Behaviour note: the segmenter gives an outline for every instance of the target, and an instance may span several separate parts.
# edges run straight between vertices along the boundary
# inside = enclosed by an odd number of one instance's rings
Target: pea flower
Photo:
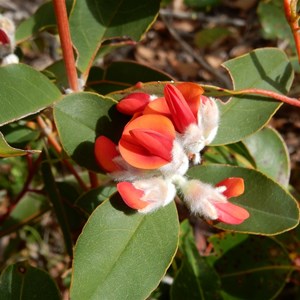
[[[194,164],[200,163],[200,152],[204,147],[212,142],[216,135],[219,124],[219,112],[218,107],[214,99],[203,96],[203,90],[199,85],[192,83],[181,83],[176,85],[166,84],[163,97],[138,92],[129,94],[117,104],[117,108],[120,112],[134,116],[125,126],[118,144],[103,136],[97,138],[95,144],[95,158],[100,167],[118,182],[117,187],[119,193],[126,204],[141,213],[149,213],[170,203],[176,195],[176,189],[180,190],[184,201],[193,213],[210,220],[216,220],[230,224],[240,224],[250,216],[247,210],[228,201],[229,198],[241,195],[244,191],[244,182],[242,178],[227,178],[215,186],[196,180],[190,180],[185,176],[189,166],[189,159],[193,160]]]
[[[244,193],[244,182],[242,178],[231,177],[226,179],[219,183],[214,187],[209,184],[196,180],[185,181],[181,187],[185,202],[190,209],[192,213],[203,216],[208,219],[213,220],[217,220],[229,224],[239,224],[246,220],[249,216],[249,214],[247,210],[232,203],[228,202],[228,199],[232,197],[236,197]]]
[[[170,203],[174,198],[176,194],[176,189],[174,184],[167,180],[161,177],[154,177],[154,178],[138,180],[133,182],[121,182],[117,184],[117,188],[122,198],[127,205],[132,208],[137,210],[142,213],[148,213],[153,211]]]
[[[171,121],[167,118],[165,116],[148,114],[137,117],[128,123],[125,127],[121,138],[119,142],[119,150],[122,157],[128,164],[136,168],[151,170],[157,170],[165,175],[174,173],[185,174],[188,168],[188,159],[181,146],[176,139],[176,131]]]

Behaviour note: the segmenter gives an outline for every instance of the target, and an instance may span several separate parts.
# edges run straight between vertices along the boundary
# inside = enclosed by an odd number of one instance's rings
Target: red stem
[[[299,17],[297,13],[297,4],[298,0],[284,0],[284,7],[285,15],[291,29],[294,39],[298,57],[299,64],[300,62],[300,40],[299,25],[298,23]]]
[[[89,171],[89,177],[91,185],[91,188],[95,188],[99,186],[99,181],[96,173]]]
[[[53,0],[54,9],[56,17],[59,35],[61,43],[62,51],[69,84],[70,88],[74,91],[79,91],[78,83],[78,79],[73,49],[71,39],[67,11],[66,7],[65,0]]]
[[[253,88],[254,89],[245,89],[237,91],[234,91],[234,94],[253,94],[260,95],[272,98],[288,104],[291,105],[298,107],[300,107],[300,100],[295,98],[291,98],[287,96],[275,93],[276,92],[266,90]]]
[[[75,65],[75,61],[70,32],[65,0],[53,0],[54,9],[57,21],[58,30],[62,48],[63,56],[69,84],[70,88],[74,91],[79,91],[77,71]],[[89,172],[90,179],[92,188],[98,185],[96,176]],[[72,165],[65,160],[64,161],[69,169]],[[76,171],[74,174],[79,182],[81,181],[80,176],[76,177]],[[84,187],[83,182],[81,182],[82,187]]]

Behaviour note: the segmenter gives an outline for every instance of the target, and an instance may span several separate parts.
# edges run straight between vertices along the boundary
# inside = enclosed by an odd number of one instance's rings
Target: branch
[[[300,107],[300,99],[294,98],[289,97],[282,94],[279,94],[273,91],[267,90],[262,89],[252,88],[237,90],[231,90],[213,86],[209,85],[201,85],[205,90],[205,92],[214,96],[220,97],[223,96],[228,96],[241,95],[245,94],[265,96],[266,97],[271,98],[296,107]],[[214,94],[217,93],[217,95]]]
[[[71,39],[69,27],[68,17],[65,2],[65,0],[53,0],[54,9],[56,17],[58,29],[59,36],[60,38],[63,56],[69,84],[70,88],[74,91],[79,91],[77,71],[76,68],[74,54]]]
[[[298,0],[284,0],[284,7],[285,15],[291,29],[294,39],[296,47],[298,58],[299,64],[300,62],[300,42],[299,23],[299,16],[297,12],[297,6]]]

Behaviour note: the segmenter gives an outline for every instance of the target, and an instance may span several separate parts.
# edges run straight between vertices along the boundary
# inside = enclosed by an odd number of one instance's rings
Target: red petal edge
[[[234,204],[229,202],[223,203],[215,202],[214,205],[217,210],[218,216],[218,220],[224,223],[235,225],[241,224],[243,222],[250,216],[249,212],[245,209]]]
[[[116,146],[111,140],[104,136],[100,136],[96,139],[95,144],[95,146],[94,151],[96,160],[98,164],[104,171],[109,172],[119,171],[122,170],[120,166],[113,162],[113,159],[119,155],[118,150],[117,152]]]

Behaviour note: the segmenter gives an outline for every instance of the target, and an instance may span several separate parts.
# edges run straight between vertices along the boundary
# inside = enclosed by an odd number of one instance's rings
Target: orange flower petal
[[[175,138],[176,133],[173,125],[171,121],[167,118],[163,116],[150,114],[140,116],[128,123],[124,129],[123,134],[120,140],[119,145],[119,150],[124,160],[134,167],[144,169],[156,169],[168,163],[169,162],[165,160],[158,156],[152,154],[148,151],[140,144],[139,140],[129,133],[136,129],[151,130],[156,132],[160,134],[173,141]]]
[[[130,207],[134,209],[142,209],[149,205],[149,203],[145,201],[140,200],[142,196],[143,198],[144,193],[143,191],[135,188],[132,183],[128,182],[121,182],[117,184],[118,193],[119,192],[124,202]]]
[[[169,118],[171,117],[171,113],[168,106],[166,101],[164,97],[160,97],[162,98],[158,98],[150,102],[149,103],[145,108],[143,112],[143,114],[158,114],[163,115]]]
[[[222,186],[226,186],[226,189],[222,194],[228,198],[235,197],[236,197],[244,193],[244,182],[243,178],[235,177],[230,177],[220,182],[216,185],[217,187]]]
[[[170,137],[175,138],[176,134],[176,133],[175,129],[171,120],[166,117],[161,115],[151,114],[146,114],[148,115],[144,115],[138,116],[138,117],[131,120],[125,127],[123,132],[123,136],[130,135],[130,131],[134,129],[144,129],[153,130]]]
[[[95,142],[95,146],[94,151],[96,160],[99,165],[104,171],[109,172],[119,171],[122,170],[121,167],[114,163],[113,160],[115,157],[119,156],[119,154],[116,148],[116,146],[111,140],[104,136],[99,136],[96,140]]]
[[[182,94],[176,87],[170,84],[167,84],[164,90],[165,98],[171,113],[173,122],[175,126],[175,127],[180,133],[184,133],[184,132],[189,125],[193,123],[196,123],[196,118],[193,113]]]
[[[214,202],[213,204],[217,210],[218,216],[218,220],[225,223],[230,224],[240,224],[244,221],[250,216],[248,211],[245,209],[229,202],[223,203],[218,202]]]
[[[116,106],[118,111],[120,111],[120,112],[128,115],[132,115],[137,112],[141,112],[149,102],[150,100],[150,95],[145,93],[139,92],[134,93],[130,94],[121,100]]]
[[[175,85],[182,94],[189,106],[195,117],[196,119],[199,108],[201,104],[201,100],[203,96],[201,96],[204,92],[203,88],[201,87],[197,84],[189,82],[186,82]]]

